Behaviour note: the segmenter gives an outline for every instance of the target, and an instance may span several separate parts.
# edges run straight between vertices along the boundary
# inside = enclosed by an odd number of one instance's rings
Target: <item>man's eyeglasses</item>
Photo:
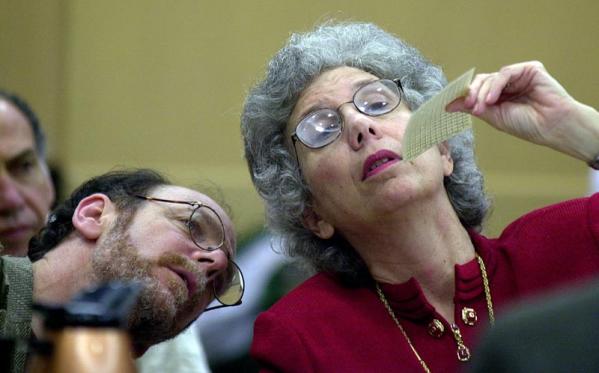
[[[184,204],[192,207],[191,213],[186,223],[191,239],[197,247],[203,250],[210,251],[221,249],[225,241],[225,230],[223,222],[221,218],[215,210],[209,206],[199,201],[179,201],[150,197],[139,195],[135,195],[135,197],[150,201],[178,204]],[[240,305],[244,291],[245,284],[243,275],[240,268],[232,259],[226,251],[224,251],[228,259],[228,266],[225,275],[219,279],[213,280],[213,292],[216,299],[221,305],[206,308],[204,312],[223,307]]]
[[[343,126],[343,122],[339,113],[339,108],[343,105],[351,102],[358,111],[369,116],[379,116],[390,112],[400,105],[403,90],[399,79],[392,80],[386,79],[381,79],[369,83],[358,89],[354,94],[352,101],[346,102],[340,105],[335,109],[320,109],[309,113],[301,119],[291,137],[295,148],[295,142],[298,140],[308,147],[314,149],[321,148],[333,142],[340,136]]]

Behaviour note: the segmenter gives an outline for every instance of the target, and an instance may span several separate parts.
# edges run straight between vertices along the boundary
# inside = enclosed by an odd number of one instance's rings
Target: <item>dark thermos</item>
[[[64,373],[69,372],[92,373],[136,373],[129,335],[126,328],[129,314],[137,298],[140,288],[137,283],[112,282],[84,292],[78,295],[64,306],[45,305],[37,304],[33,308],[44,316],[44,337],[31,343],[27,371],[31,373]]]

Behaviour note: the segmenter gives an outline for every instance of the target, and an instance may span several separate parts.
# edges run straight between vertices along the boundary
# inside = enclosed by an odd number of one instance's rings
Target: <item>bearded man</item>
[[[206,195],[194,190],[170,184],[165,178],[150,170],[111,172],[87,181],[52,212],[40,235],[32,240],[29,250],[30,259],[5,256],[0,257],[0,336],[26,338],[42,334],[41,321],[31,314],[31,302],[59,304],[65,303],[82,290],[112,280],[135,280],[143,285],[138,301],[129,318],[129,328],[135,356],[140,356],[151,346],[177,335],[199,316],[215,298],[224,306],[240,304],[243,287],[241,272],[233,260],[235,241],[231,220],[220,206]],[[17,349],[14,358],[13,371],[18,371],[24,366],[25,352]]]

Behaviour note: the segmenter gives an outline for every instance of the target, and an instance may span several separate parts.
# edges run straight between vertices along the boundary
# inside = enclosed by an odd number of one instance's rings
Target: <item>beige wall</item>
[[[39,112],[50,135],[52,161],[64,169],[69,189],[88,177],[118,165],[156,167],[178,182],[191,185],[207,179],[221,185],[232,208],[240,232],[261,225],[262,207],[251,186],[242,155],[238,119],[245,92],[263,72],[267,59],[283,44],[291,31],[304,30],[327,18],[372,21],[410,41],[435,62],[443,66],[450,79],[473,65],[485,72],[511,62],[538,58],[578,99],[599,108],[599,76],[597,72],[599,28],[595,18],[599,10],[597,1],[522,0],[486,1],[301,1],[152,1],[0,0],[0,85],[21,92]],[[536,206],[586,193],[587,169],[582,163],[502,135],[476,122],[479,159],[496,205],[487,230],[496,234],[510,219]]]
[[[0,88],[16,91],[26,99],[40,116],[45,126],[49,143],[58,144],[63,122],[61,118],[64,77],[62,63],[64,52],[64,23],[65,14],[63,5],[56,1],[43,1],[39,2],[11,0],[0,0]],[[50,153],[53,158],[58,158],[58,150],[54,146]]]

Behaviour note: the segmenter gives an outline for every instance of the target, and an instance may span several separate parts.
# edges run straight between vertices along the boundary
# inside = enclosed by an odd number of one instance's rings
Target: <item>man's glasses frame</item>
[[[134,197],[149,201],[153,201],[167,203],[188,205],[193,208],[186,223],[189,235],[193,243],[202,250],[211,252],[222,248],[224,244],[226,236],[224,225],[221,217],[213,208],[199,201],[184,201],[174,200],[138,195],[134,195]],[[192,216],[201,208],[205,208],[211,211],[218,219],[222,232],[222,238],[218,245],[207,247],[200,245],[196,240],[192,232]],[[229,272],[232,280],[238,275],[240,290],[238,298],[236,301],[230,303],[226,303],[222,301],[216,288],[213,282],[213,293],[215,298],[221,305],[206,308],[204,312],[220,308],[239,305],[242,303],[242,299],[245,288],[245,283],[243,274],[239,266],[235,263],[227,252],[223,250],[231,267]]]

